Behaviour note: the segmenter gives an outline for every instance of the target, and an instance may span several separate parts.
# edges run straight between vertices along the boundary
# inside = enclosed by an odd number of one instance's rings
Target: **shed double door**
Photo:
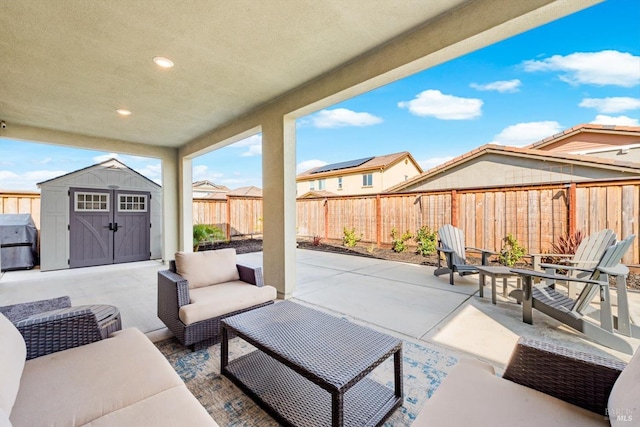
[[[69,193],[70,197],[69,230],[70,234],[70,253],[69,264],[70,268],[83,267],[146,260],[150,259],[150,192],[120,190],[71,188]]]

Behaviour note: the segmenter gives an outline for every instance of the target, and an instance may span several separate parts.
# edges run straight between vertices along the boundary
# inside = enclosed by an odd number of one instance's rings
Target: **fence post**
[[[325,217],[324,226],[324,236],[325,242],[328,238],[329,222],[329,213],[328,202],[328,198],[324,198],[324,219]]]
[[[226,195],[226,214],[227,218],[226,225],[226,230],[227,240],[230,241],[231,239],[231,222],[230,224],[231,218],[231,202],[230,204],[231,199],[229,195]]]
[[[451,217],[450,222],[452,226],[457,227],[458,225],[458,202],[457,191],[455,190],[451,190]]]
[[[568,235],[573,236],[576,231],[576,201],[577,193],[576,191],[577,187],[576,183],[570,183],[568,190]]]
[[[382,224],[381,213],[381,195],[377,193],[376,200],[376,245],[379,249],[381,242],[381,228]]]

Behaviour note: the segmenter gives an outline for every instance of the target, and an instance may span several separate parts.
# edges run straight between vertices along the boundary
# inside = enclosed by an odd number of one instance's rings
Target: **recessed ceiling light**
[[[126,109],[117,109],[116,112],[120,115],[124,116],[128,116],[132,114],[131,111],[130,111]]]
[[[169,59],[164,57],[154,57],[153,60],[157,65],[163,68],[170,68],[174,66],[174,62]]]

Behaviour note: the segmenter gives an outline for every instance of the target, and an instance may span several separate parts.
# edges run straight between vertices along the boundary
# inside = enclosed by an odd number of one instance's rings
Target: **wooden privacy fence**
[[[408,230],[414,233],[423,225],[435,230],[445,224],[450,223],[464,230],[468,246],[499,250],[503,239],[509,232],[531,253],[551,252],[552,244],[560,237],[578,230],[588,234],[607,228],[613,229],[619,238],[638,233],[638,223],[640,219],[640,180],[635,180],[598,182],[487,189],[468,189],[414,193],[298,199],[296,216],[297,234],[302,237],[318,236],[327,240],[342,241],[344,228],[355,229],[362,242],[382,246],[392,244],[391,231],[394,226],[401,233]],[[263,228],[262,199],[254,197],[228,196],[226,200],[195,199],[193,203],[193,220],[195,224],[212,224],[224,231],[228,237],[261,235]],[[40,220],[38,194],[0,193],[1,213],[31,213],[38,227]],[[640,238],[637,238],[624,259],[625,264],[640,265]]]
[[[263,228],[262,218],[263,214],[262,198],[256,197],[234,196],[227,196],[227,198],[222,200],[198,199],[193,199],[193,224],[208,224],[213,225],[221,229],[225,234],[228,239],[239,236],[248,236],[261,235]]]
[[[40,193],[24,192],[2,192],[0,195],[0,214],[19,214],[17,213],[31,214],[33,220],[38,230],[40,229]]]

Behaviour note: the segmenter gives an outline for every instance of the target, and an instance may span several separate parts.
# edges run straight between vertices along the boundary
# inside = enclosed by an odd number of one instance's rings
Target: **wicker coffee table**
[[[221,371],[281,424],[289,426],[379,426],[402,402],[402,341],[379,332],[289,301],[285,301],[227,318],[222,321]],[[394,360],[394,390],[365,376],[393,354]],[[228,341],[230,334],[234,334],[256,347],[256,351],[229,361],[228,356]]]

